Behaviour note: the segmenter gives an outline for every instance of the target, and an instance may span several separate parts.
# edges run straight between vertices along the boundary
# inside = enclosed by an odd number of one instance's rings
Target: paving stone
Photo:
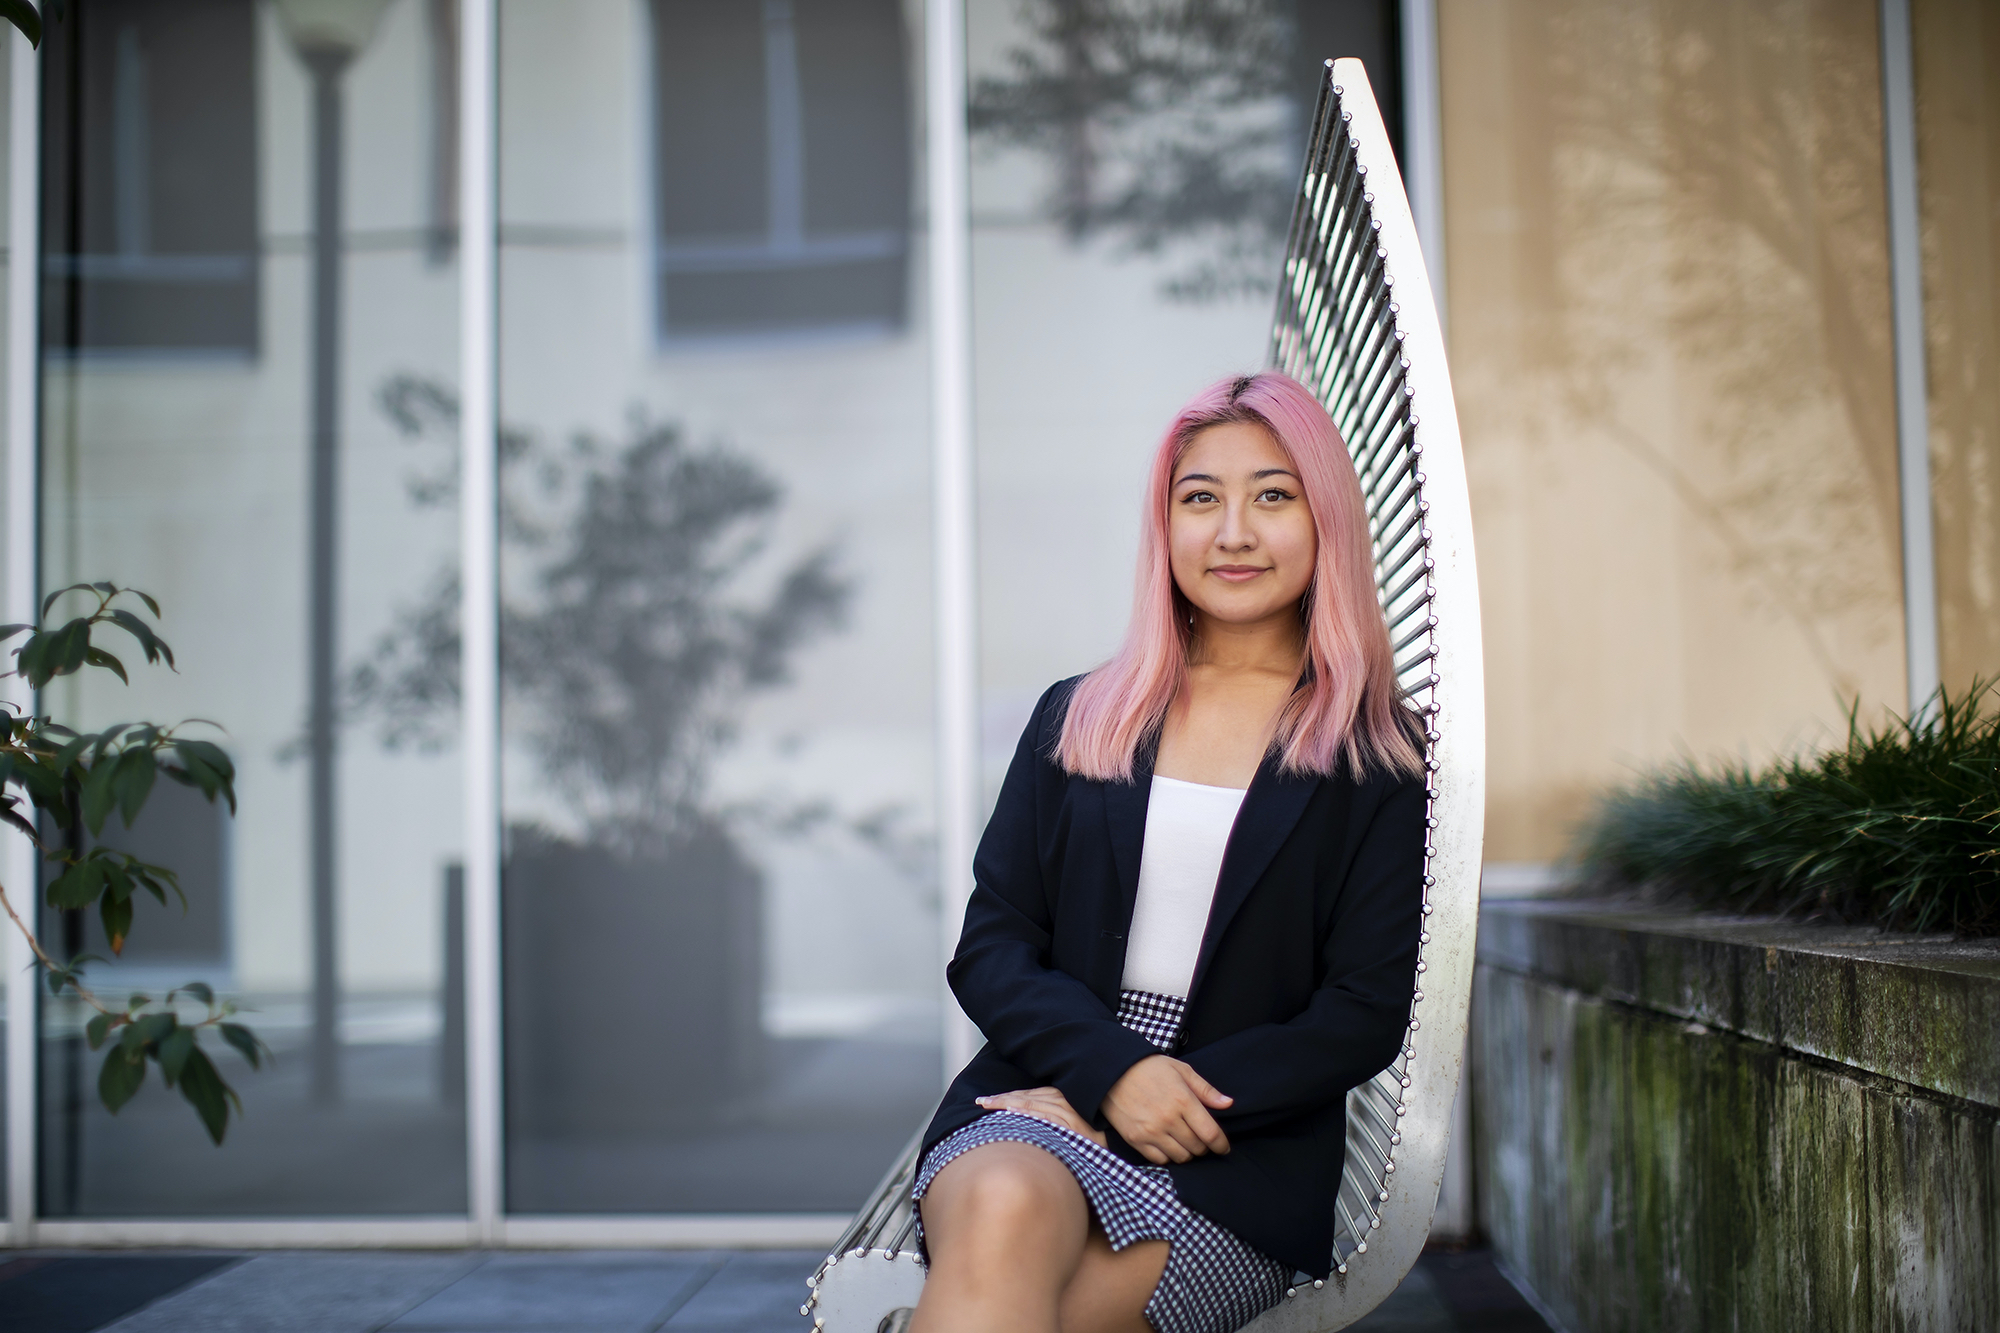
[[[721,1253],[620,1251],[606,1253],[498,1254],[390,1323],[384,1333],[651,1333],[728,1264],[729,1256]]]
[[[235,1261],[230,1255],[195,1254],[191,1255],[123,1255],[37,1256],[0,1262],[0,1329],[8,1333],[90,1333]]]
[[[1351,1326],[1355,1333],[1458,1333],[1460,1325],[1442,1299],[1434,1282],[1420,1265],[1373,1311]]]
[[[373,1333],[477,1267],[487,1256],[472,1254],[282,1252],[256,1255],[164,1298],[108,1327],[105,1333]]]
[[[772,1251],[768,1252],[738,1252],[665,1323],[665,1333],[805,1333],[809,1326],[797,1311],[810,1293],[804,1282],[825,1255],[816,1251]]]

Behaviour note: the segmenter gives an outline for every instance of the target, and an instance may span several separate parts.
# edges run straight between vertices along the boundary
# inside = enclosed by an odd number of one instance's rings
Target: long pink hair
[[[1192,607],[1176,585],[1170,566],[1169,521],[1173,475],[1182,456],[1200,432],[1225,423],[1251,423],[1266,429],[1292,461],[1318,534],[1315,571],[1301,605],[1305,644],[1300,684],[1281,715],[1274,742],[1285,772],[1331,776],[1343,765],[1357,777],[1376,770],[1415,776],[1423,767],[1412,715],[1400,700],[1386,620],[1378,600],[1365,506],[1353,463],[1333,421],[1310,390],[1283,373],[1267,371],[1218,381],[1193,399],[1177,415],[1154,456],[1146,485],[1133,613],[1124,642],[1113,658],[1079,682],[1070,701],[1055,757],[1068,772],[1103,781],[1131,781],[1138,748],[1158,731],[1188,680]]]

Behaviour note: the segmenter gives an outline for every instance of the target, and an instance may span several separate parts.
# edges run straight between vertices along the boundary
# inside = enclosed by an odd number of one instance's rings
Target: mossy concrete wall
[[[1652,1330],[2000,1330],[2000,947],[1553,903],[1499,903],[1482,908],[1472,1021],[1475,1156],[1479,1219],[1498,1253],[1570,1333]]]

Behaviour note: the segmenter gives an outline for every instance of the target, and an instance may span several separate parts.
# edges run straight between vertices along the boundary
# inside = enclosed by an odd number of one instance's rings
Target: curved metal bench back
[[[1462,456],[1442,337],[1410,210],[1372,91],[1359,60],[1328,61],[1295,212],[1273,333],[1273,362],[1315,390],[1329,408],[1357,463],[1375,540],[1377,575],[1402,683],[1427,719],[1430,801],[1421,961],[1405,1045],[1392,1068],[1349,1095],[1348,1163],[1337,1205],[1336,1273],[1330,1281],[1302,1288],[1250,1326],[1259,1333],[1311,1333],[1344,1328],[1380,1303],[1404,1278],[1425,1242],[1440,1183],[1460,1072],[1470,988],[1483,822],[1484,728],[1479,606]],[[909,1195],[918,1144],[912,1141],[813,1278],[803,1313],[834,1333],[892,1333],[921,1290]]]
[[[1424,918],[1416,995],[1403,1048],[1393,1066],[1349,1096],[1348,1157],[1337,1205],[1334,1279],[1302,1290],[1250,1326],[1261,1333],[1341,1329],[1371,1310],[1402,1281],[1426,1241],[1441,1179],[1461,1066],[1469,999],[1483,830],[1484,702],[1477,580],[1460,437],[1436,307],[1400,174],[1361,61],[1328,61],[1291,230],[1273,331],[1272,362],[1317,392],[1342,432],[1361,478],[1374,544],[1378,588],[1388,618],[1400,681],[1426,718],[1429,799]]]

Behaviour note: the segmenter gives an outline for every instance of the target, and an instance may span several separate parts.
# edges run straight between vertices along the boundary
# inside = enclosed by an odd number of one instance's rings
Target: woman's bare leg
[[[1166,1266],[1170,1246],[1165,1240],[1148,1240],[1132,1243],[1122,1251],[1114,1251],[1101,1227],[1093,1224],[1078,1269],[1063,1292],[1059,1306],[1061,1333],[1152,1333],[1143,1312]]]
[[[1001,1141],[971,1149],[950,1162],[935,1175],[920,1205],[931,1267],[909,1333],[1063,1333],[1060,1312],[1065,1292],[1082,1263],[1090,1230],[1089,1208],[1074,1176],[1055,1156],[1030,1144]]]

